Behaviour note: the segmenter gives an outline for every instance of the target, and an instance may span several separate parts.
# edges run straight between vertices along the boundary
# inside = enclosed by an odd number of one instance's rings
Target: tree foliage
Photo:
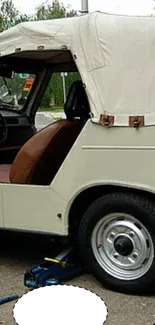
[[[37,8],[36,9],[36,15],[35,15],[37,20],[44,20],[61,18],[68,17],[72,17],[76,15],[76,11],[72,10],[70,6],[66,7],[65,7],[63,3],[61,3],[57,0],[54,0],[51,5],[47,3],[46,2],[42,4],[42,5]]]
[[[64,102],[63,93],[63,89],[62,78],[60,73],[54,73],[48,87],[47,88],[41,103],[41,106],[45,108],[49,107],[50,103],[53,102],[55,106],[63,106]],[[71,85],[75,80],[79,80],[80,79],[80,75],[77,73],[70,73],[65,77],[66,83],[66,93],[68,92]]]
[[[0,32],[16,25],[21,22],[29,20],[29,18],[27,15],[23,14],[22,14],[16,9],[15,5],[14,5],[12,0],[0,0]]]

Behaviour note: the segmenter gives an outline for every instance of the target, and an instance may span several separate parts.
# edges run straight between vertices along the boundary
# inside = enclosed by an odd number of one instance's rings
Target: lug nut
[[[110,236],[113,240],[115,237],[115,233],[113,231],[110,235]]]
[[[138,253],[135,252],[133,255],[133,257],[135,260],[138,256]]]
[[[114,255],[114,259],[115,257],[117,259],[119,256],[118,252],[117,254],[116,252]]]
[[[132,239],[134,237],[134,233],[132,232],[130,232],[129,235]]]

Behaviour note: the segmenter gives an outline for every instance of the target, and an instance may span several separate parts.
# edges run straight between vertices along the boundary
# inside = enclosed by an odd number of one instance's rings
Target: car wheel
[[[147,293],[153,289],[155,284],[155,206],[152,202],[145,198],[139,197],[133,194],[121,193],[118,192],[106,195],[100,198],[91,205],[85,213],[81,221],[78,232],[78,242],[81,255],[84,262],[92,274],[103,284],[116,291],[132,294]]]

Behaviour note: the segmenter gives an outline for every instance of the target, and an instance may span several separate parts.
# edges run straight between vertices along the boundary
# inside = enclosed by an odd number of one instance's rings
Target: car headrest
[[[89,104],[85,90],[83,84],[81,80],[79,80],[74,82],[73,82],[71,86],[67,95],[66,102],[64,106],[64,110],[67,118],[69,120],[74,120],[75,118],[79,118],[80,120],[84,120],[89,118],[90,116],[90,109]]]

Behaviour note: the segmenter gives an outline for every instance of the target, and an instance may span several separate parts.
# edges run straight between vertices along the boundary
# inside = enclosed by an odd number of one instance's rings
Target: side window
[[[39,112],[63,112],[64,102],[65,104],[67,94],[69,90],[70,87],[74,81],[79,80],[81,79],[79,74],[77,73],[67,73],[63,72],[61,73],[55,73],[53,74],[50,82],[45,92],[40,105]]]

